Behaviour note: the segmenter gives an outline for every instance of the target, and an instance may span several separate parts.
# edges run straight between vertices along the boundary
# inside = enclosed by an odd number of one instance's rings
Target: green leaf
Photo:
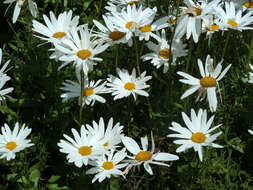
[[[49,179],[48,181],[49,183],[53,183],[57,181],[57,180],[61,178],[61,176],[52,175]]]
[[[38,183],[40,176],[40,171],[37,169],[35,169],[30,173],[29,178],[33,183],[34,181],[34,185],[37,186],[38,184]]]
[[[47,187],[49,190],[67,190],[70,188],[66,187],[68,186],[58,187],[58,184],[48,184]]]

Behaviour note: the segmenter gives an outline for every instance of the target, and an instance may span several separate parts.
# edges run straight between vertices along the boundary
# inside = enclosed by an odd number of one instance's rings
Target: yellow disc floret
[[[6,142],[5,148],[11,151],[15,149],[17,146],[17,144],[15,142],[11,141],[7,143]]]
[[[111,161],[105,161],[102,166],[105,170],[110,170],[114,168],[114,163]]]
[[[125,89],[130,91],[134,90],[136,86],[135,83],[130,82],[126,82],[128,83],[125,83],[124,87]]]
[[[67,35],[66,34],[65,32],[57,32],[53,34],[53,37],[56,38],[61,38]]]
[[[161,49],[159,53],[160,57],[162,57],[164,59],[168,59],[170,54],[170,50],[168,49],[162,49],[162,51]]]
[[[146,161],[151,159],[152,157],[152,153],[147,151],[143,151],[139,152],[135,157],[135,160],[142,162],[140,161]]]
[[[77,56],[81,59],[84,60],[91,56],[91,52],[87,49],[83,49],[77,52]]]
[[[88,146],[81,146],[78,151],[82,156],[87,156],[91,154],[92,152],[92,148]]]
[[[244,7],[249,8],[253,8],[253,2],[245,2],[243,5]]]
[[[109,38],[113,40],[114,41],[115,41],[119,40],[125,36],[125,33],[115,30],[116,31],[114,31],[109,34]]]
[[[139,30],[144,33],[149,32],[153,31],[152,30],[152,27],[150,25],[146,25],[141,27],[140,26]]]
[[[217,83],[215,78],[211,77],[203,77],[200,81],[201,86],[206,88],[211,87],[216,87]]]
[[[135,23],[136,25],[137,23],[133,21],[129,21],[131,22],[127,22],[125,25],[125,26],[127,29],[131,29]]]
[[[93,88],[85,88],[83,94],[83,95],[87,97],[92,95],[94,92]]]
[[[233,27],[237,27],[238,25],[239,24],[235,21],[230,19],[227,21],[227,24],[231,25]]]
[[[134,1],[130,1],[126,4],[130,5],[133,5],[138,3],[138,1],[136,1],[132,0]]]
[[[202,132],[198,132],[193,134],[192,133],[191,140],[196,143],[201,143],[205,142],[206,138],[205,134],[202,133]]]

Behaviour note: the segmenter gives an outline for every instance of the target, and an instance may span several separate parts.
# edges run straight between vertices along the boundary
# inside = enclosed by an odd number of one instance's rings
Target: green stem
[[[252,62],[250,61],[252,56],[253,56],[253,33],[252,31],[251,38],[249,49],[249,53],[247,61],[248,65],[249,64]]]
[[[84,74],[82,70],[80,72],[81,81],[80,85],[81,89],[80,94],[80,103],[79,118],[79,122],[81,127],[83,120],[82,122],[83,117],[83,113],[82,115],[84,105],[83,104],[83,99],[84,93],[83,95],[84,87]]]
[[[118,66],[118,60],[119,52],[118,48],[119,50],[119,44],[117,45],[115,45],[115,66],[116,70]]]
[[[223,49],[221,60],[224,58],[225,54],[228,44],[231,32],[229,30],[227,36],[225,43],[225,45]]]
[[[137,37],[135,35],[134,37],[134,44],[136,52],[136,58],[137,66],[137,70],[139,77],[141,75],[140,68],[140,61],[139,57],[140,59],[138,51]]]

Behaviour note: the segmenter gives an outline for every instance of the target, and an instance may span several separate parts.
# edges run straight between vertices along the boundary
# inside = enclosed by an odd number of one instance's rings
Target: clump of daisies
[[[1,101],[5,100],[8,95],[6,95],[13,91],[14,88],[12,87],[7,88],[3,89],[3,87],[11,78],[6,74],[7,70],[6,71],[8,64],[9,66],[10,60],[8,60],[2,67],[0,70],[0,104],[1,106]],[[1,66],[2,58],[2,50],[0,47],[0,64]]]
[[[197,114],[192,108],[191,111],[191,115],[190,119],[183,111],[182,113],[182,117],[186,126],[187,127],[182,127],[179,123],[175,122],[172,122],[172,127],[169,127],[169,129],[177,133],[167,135],[167,137],[171,137],[179,139],[172,141],[176,144],[177,144],[181,145],[177,148],[176,152],[181,152],[185,151],[190,148],[193,148],[195,152],[196,150],[198,153],[200,161],[204,160],[203,159],[203,146],[210,146],[216,148],[222,148],[222,146],[215,143],[214,142],[217,138],[219,136],[223,133],[221,132],[216,133],[211,135],[211,131],[212,132],[221,126],[221,124],[218,125],[212,128],[211,127],[212,123],[214,119],[213,115],[208,121],[207,118],[207,111],[200,108]]]
[[[181,99],[184,99],[198,90],[199,92],[198,96],[196,100],[196,101],[200,100],[201,102],[207,95],[208,104],[209,102],[209,107],[212,112],[215,112],[217,108],[217,99],[216,92],[217,86],[219,89],[219,83],[218,83],[225,75],[232,65],[230,63],[222,72],[222,64],[221,66],[222,60],[214,69],[213,63],[213,59],[212,59],[209,54],[206,59],[205,65],[205,69],[203,66],[202,62],[199,58],[198,61],[198,65],[201,76],[201,78],[199,79],[192,76],[184,72],[179,71],[177,74],[185,78],[183,79],[178,80],[183,83],[191,85],[191,86],[181,97]]]
[[[14,25],[15,22],[16,24],[17,18],[18,18],[21,11],[21,7],[22,8],[24,4],[26,4],[25,0],[6,0],[2,3],[7,4],[9,4],[9,6],[8,6],[6,11],[8,10],[11,5],[15,2],[16,2],[15,7],[13,13],[12,21]],[[37,13],[37,5],[34,1],[30,0],[28,0],[28,6],[30,10],[31,15],[34,17],[36,17]]]
[[[32,129],[28,128],[24,123],[20,129],[20,127],[18,122],[17,122],[14,127],[13,132],[7,124],[3,124],[5,125],[1,127],[0,140],[0,159],[5,158],[8,160],[14,159],[16,157],[16,153],[17,153],[29,147],[34,145],[33,143],[29,143],[32,141],[25,138],[31,133]]]

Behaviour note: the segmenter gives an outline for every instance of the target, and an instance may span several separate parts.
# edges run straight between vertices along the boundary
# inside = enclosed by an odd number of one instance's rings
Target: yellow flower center
[[[83,156],[87,156],[91,154],[92,152],[92,148],[88,146],[81,146],[78,151],[79,151],[79,153]]]
[[[170,54],[170,50],[168,49],[162,49],[162,51],[161,49],[159,53],[160,57],[162,57],[164,59],[168,59]]]
[[[217,83],[215,78],[211,77],[204,77],[200,80],[200,85],[201,83],[202,87],[207,87],[205,88],[212,87],[216,87]]]
[[[201,133],[202,132],[198,132],[193,134],[192,133],[191,140],[196,143],[201,143],[205,142],[206,138],[205,134]]]
[[[125,89],[131,91],[135,89],[136,85],[135,84],[131,82],[127,82],[124,86]]]
[[[215,24],[211,24],[209,27],[207,26],[204,28],[208,31],[214,31],[218,29],[219,29],[219,25],[218,25],[214,23]]]
[[[171,18],[169,18],[168,22],[169,24],[173,24],[177,21],[175,19]]]
[[[109,38],[110,38],[114,41],[115,41],[119,40],[125,36],[125,33],[115,30],[116,31],[114,31],[109,34]]]
[[[78,50],[77,55],[78,57],[83,60],[86,59],[91,56],[91,52],[87,49],[83,49],[79,51]]]
[[[202,9],[200,8],[195,7],[191,7],[189,8],[183,12],[183,14],[187,14],[191,17],[195,17],[201,15],[202,11]]]
[[[237,27],[238,25],[239,24],[235,21],[230,19],[227,21],[227,24],[231,25],[233,27]]]
[[[134,24],[138,24],[136,22],[132,21],[128,22],[127,22],[125,26],[127,29],[131,29],[133,25]]]
[[[253,8],[253,2],[245,2],[243,5],[244,7],[249,8]]]
[[[109,142],[106,142],[104,145],[104,147],[108,146],[109,144]]]
[[[140,26],[139,30],[144,33],[149,32],[153,31],[152,30],[152,27],[150,25],[146,25],[141,27]]]
[[[151,159],[152,157],[152,153],[147,151],[143,151],[139,152],[135,157],[135,160],[140,161],[146,161]]]
[[[137,1],[130,1],[126,4],[130,5],[137,4],[139,2]]]
[[[17,146],[18,145],[14,142],[13,141],[6,143],[5,148],[11,151],[14,150]]]
[[[110,170],[114,168],[114,165],[112,161],[105,161],[102,166],[105,170]]]
[[[93,88],[85,88],[83,94],[83,95],[87,97],[92,95],[94,92]]]
[[[53,34],[53,37],[56,38],[61,38],[65,36],[67,34],[64,32],[57,32]]]

